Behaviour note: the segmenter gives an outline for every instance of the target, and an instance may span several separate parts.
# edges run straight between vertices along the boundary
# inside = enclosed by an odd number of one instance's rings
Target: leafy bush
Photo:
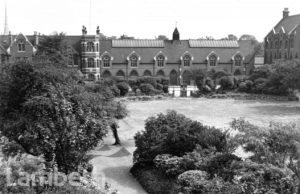
[[[223,154],[218,154],[208,159],[205,163],[201,164],[200,165],[200,169],[205,170],[209,175],[210,179],[211,179],[216,175],[223,178],[223,180],[227,181],[231,181],[234,177],[235,173],[235,169],[232,169],[231,167],[232,163],[237,161],[241,161],[241,158],[229,153],[221,153]]]
[[[258,68],[254,69],[249,77],[249,80],[253,81],[259,78],[263,78],[267,79],[270,76],[271,72],[269,68],[267,67],[261,67],[263,68]]]
[[[169,89],[168,85],[163,85],[163,91],[164,93],[168,93],[168,87]]]
[[[139,86],[141,86],[143,84],[150,84],[154,87],[152,88],[157,88],[157,86],[158,80],[156,78],[152,77],[142,77],[137,80]]]
[[[227,76],[224,76],[220,78],[219,83],[223,88],[223,89],[227,90],[228,89],[232,89],[234,85],[233,79]]]
[[[214,147],[218,150],[226,149],[226,134],[215,128],[202,125],[200,122],[190,120],[183,115],[179,114],[174,111],[169,111],[166,115],[162,114],[159,114],[155,117],[151,117],[146,120],[145,127],[145,131],[139,132],[134,137],[136,146],[137,148],[134,153],[134,162],[145,161],[152,161],[157,155],[162,154],[170,154],[176,156],[181,156],[188,152],[193,151],[197,144],[201,145],[203,148]]]
[[[169,177],[175,177],[184,172],[186,170],[182,167],[183,159],[182,157],[172,156],[168,154],[163,154],[161,155],[157,155],[154,160],[155,167],[161,170]]]
[[[177,184],[175,179],[171,179],[168,177],[166,177],[164,173],[160,170],[155,168],[150,164],[146,163],[147,164],[143,164],[141,161],[140,163],[135,163],[131,169],[130,171],[143,187],[148,193],[152,194],[171,194],[176,193]]]
[[[150,84],[141,84],[139,88],[143,94],[149,95],[153,95],[159,93],[159,91],[158,91]]]
[[[125,96],[129,91],[129,85],[125,82],[121,82],[117,84],[118,89],[120,90],[120,94],[121,96]]]
[[[158,83],[156,87],[157,90],[163,90],[163,85]]]

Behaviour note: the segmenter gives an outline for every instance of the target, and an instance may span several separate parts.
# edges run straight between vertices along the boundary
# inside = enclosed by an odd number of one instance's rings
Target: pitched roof
[[[141,57],[141,63],[153,63],[155,55],[160,51],[166,55],[168,63],[180,63],[181,59],[179,58],[184,55],[187,51],[194,59],[194,63],[204,63],[207,57],[211,51],[214,51],[219,58],[220,58],[220,62],[227,63],[231,61],[231,57],[240,49],[238,47],[220,48],[195,47],[190,47],[189,40],[183,40],[177,41],[167,40],[163,41],[165,47],[156,48],[158,47],[112,47],[113,40],[101,40],[100,55],[101,55],[106,51],[111,54],[114,58],[113,63],[127,63],[127,56],[134,51],[138,55]]]
[[[112,40],[112,47],[116,47],[137,48],[151,47],[158,48],[164,47],[164,41],[162,40],[132,40],[124,39],[122,40]]]
[[[274,28],[275,32],[278,33],[282,27],[283,27],[286,33],[290,33],[295,27],[296,26],[300,23],[300,14],[297,15],[289,16],[285,18],[282,19]]]
[[[189,40],[189,43],[190,47],[209,48],[238,48],[239,46],[238,42],[237,41],[229,40]]]

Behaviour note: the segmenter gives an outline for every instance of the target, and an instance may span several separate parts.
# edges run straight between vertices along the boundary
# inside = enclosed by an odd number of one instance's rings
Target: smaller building
[[[289,15],[289,11],[287,7],[283,11],[283,16],[282,18],[267,35],[265,38],[265,45],[264,64],[271,64],[278,63],[282,61],[297,59],[300,55],[300,14],[296,15]]]

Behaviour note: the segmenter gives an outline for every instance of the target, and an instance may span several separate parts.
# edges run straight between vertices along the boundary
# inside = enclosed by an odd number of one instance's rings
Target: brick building
[[[83,27],[81,36],[66,36],[68,44],[68,50],[70,58],[69,62],[69,66],[76,67],[89,79],[93,80],[102,77],[116,76],[121,79],[135,79],[141,76],[153,76],[169,78],[171,85],[186,84],[192,84],[191,76],[193,70],[201,69],[208,70],[212,69],[219,70],[224,70],[233,74],[244,74],[249,72],[253,65],[250,59],[254,51],[249,47],[247,42],[240,42],[229,40],[181,40],[179,31],[176,27],[173,33],[172,40],[163,40],[147,39],[143,40],[131,39],[104,40],[100,39],[100,31],[97,27],[95,35],[88,35],[85,27]],[[1,37],[0,52],[2,62],[30,61],[33,59],[40,36],[36,33],[32,36],[25,36],[21,34],[14,36],[10,34]],[[180,79],[182,83],[178,83]]]
[[[297,59],[300,55],[300,14],[290,16],[287,8],[285,8],[283,12],[283,17],[267,35],[265,38],[265,45],[264,64],[271,64],[276,63],[281,61]]]

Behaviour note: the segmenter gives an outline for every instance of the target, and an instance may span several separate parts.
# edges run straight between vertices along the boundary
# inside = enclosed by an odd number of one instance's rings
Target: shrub
[[[143,94],[149,95],[153,95],[157,93],[157,92],[154,87],[150,84],[141,84],[139,88]]]
[[[224,76],[220,78],[219,83],[223,88],[223,89],[227,90],[228,89],[232,89],[234,85],[233,79],[227,76]]]
[[[240,69],[236,69],[234,72],[234,74],[235,76],[242,75],[242,71]]]
[[[157,155],[162,154],[170,154],[176,156],[181,156],[188,152],[193,151],[197,144],[198,144],[205,148],[214,147],[218,150],[226,149],[226,135],[218,129],[202,125],[200,122],[190,120],[183,115],[179,114],[174,111],[169,111],[166,115],[162,114],[159,114],[155,117],[151,117],[146,120],[145,127],[145,131],[139,132],[134,137],[136,146],[137,148],[134,153],[134,162],[143,161],[152,161]]]
[[[166,176],[171,177],[175,177],[179,175],[185,171],[185,170],[187,170],[182,167],[183,159],[182,157],[172,156],[168,154],[163,154],[161,155],[157,155],[154,160],[155,167],[163,171]]]
[[[207,173],[203,171],[195,170],[190,170],[192,171],[187,171],[180,175],[179,175],[178,179],[178,183],[180,187],[180,189],[179,190],[184,193],[195,193],[201,194],[205,192],[205,185],[209,185],[209,181],[207,179]]]
[[[154,87],[152,88],[157,88],[157,79],[153,77],[149,77],[145,76],[147,77],[142,77],[137,80],[139,86],[141,86],[143,84],[150,84]]]
[[[115,97],[121,96],[120,95],[120,89],[115,85],[114,85],[110,87],[110,89]]]
[[[211,88],[213,91],[215,89],[215,85],[214,81],[210,78],[207,78],[205,82],[205,84]]]
[[[145,163],[135,163],[131,169],[130,171],[148,193],[165,194],[171,194],[176,193],[175,189],[177,188],[176,180],[175,179],[171,179],[165,176],[165,175],[162,171],[151,166],[151,164]]]
[[[252,92],[257,93],[266,93],[267,91],[266,85],[267,79],[263,78],[259,78],[255,80],[252,88]]]
[[[225,76],[230,76],[230,74],[228,72],[224,71],[218,71],[216,72],[215,72],[214,76],[212,78],[215,80],[221,78]]]
[[[167,85],[163,85],[163,91],[164,93],[168,93],[168,90],[169,86]]]
[[[158,83],[156,87],[157,90],[163,90],[163,85]]]
[[[267,67],[264,67],[260,68],[254,69],[249,77],[249,80],[253,81],[259,78],[265,78],[265,79],[269,77],[271,73],[269,69]]]
[[[223,180],[227,181],[231,181],[234,177],[235,173],[235,169],[231,169],[232,162],[241,161],[241,158],[229,153],[225,153],[223,154],[217,154],[217,155],[213,157],[208,159],[204,164],[200,164],[201,166],[200,168],[208,173],[211,180],[215,175],[217,175],[223,178]]]
[[[121,96],[125,96],[129,91],[129,85],[128,84],[124,82],[121,82],[117,84],[118,89],[120,90],[120,94]]]

